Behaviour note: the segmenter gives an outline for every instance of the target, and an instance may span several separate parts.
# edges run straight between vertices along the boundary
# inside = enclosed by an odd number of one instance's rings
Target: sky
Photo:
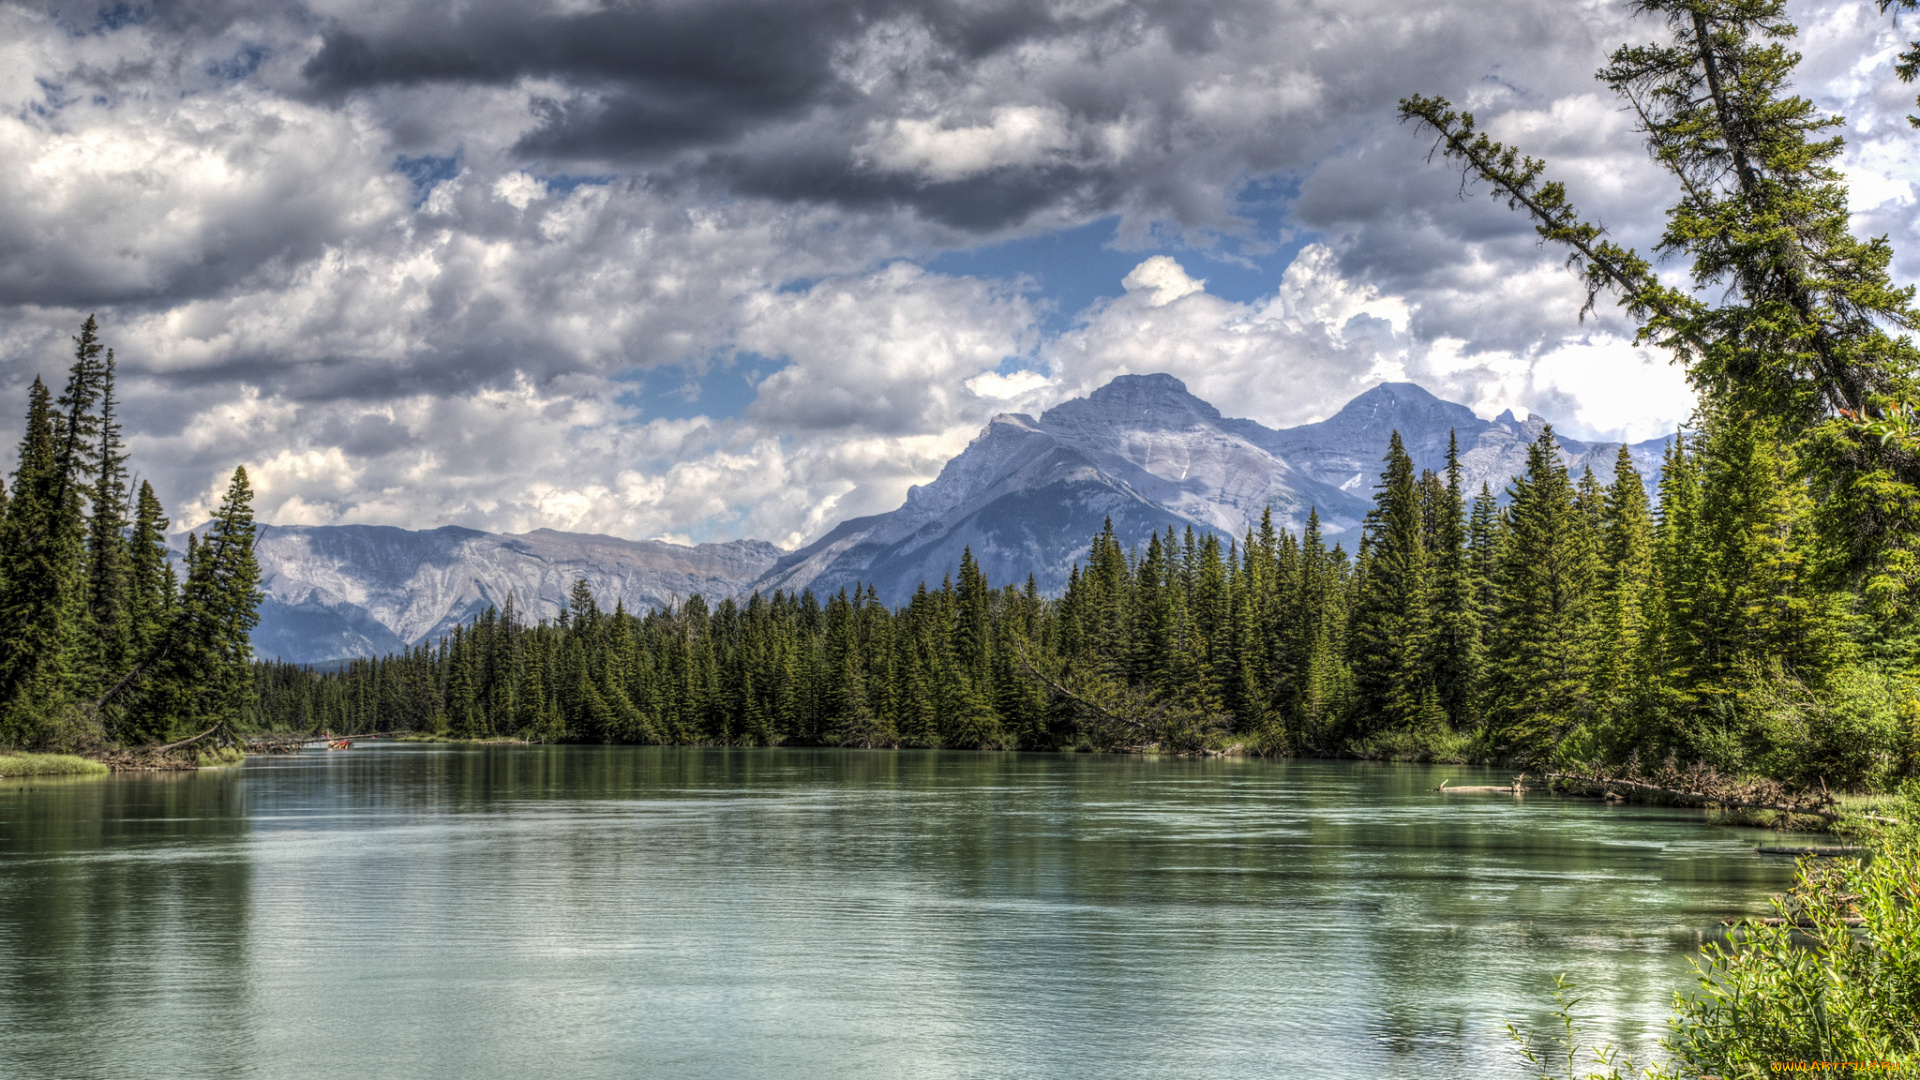
[[[1578,438],[1641,439],[1672,431],[1693,409],[1684,378],[1607,305],[1582,321],[1579,284],[1524,221],[1429,155],[1432,138],[1395,122],[1400,97],[1437,93],[1474,112],[1486,130],[1545,160],[1581,209],[1645,252],[1675,194],[1618,103],[1592,76],[1613,48],[1660,34],[1612,0],[366,0],[0,4],[0,439],[16,443],[31,379],[62,380],[79,322],[94,313],[116,355],[133,461],[182,527],[206,519],[235,464],[248,467],[262,522],[566,530],[697,543],[751,537],[797,547],[846,517],[892,510],[1001,412],[1038,412],[1125,373],[1170,372],[1225,413],[1283,427],[1323,418],[1380,380],[1412,380],[1483,415],[1537,412]],[[1844,117],[1855,232],[1892,238],[1896,281],[1920,279],[1913,89],[1894,78],[1894,56],[1910,35],[1866,2],[1797,2],[1800,93]]]

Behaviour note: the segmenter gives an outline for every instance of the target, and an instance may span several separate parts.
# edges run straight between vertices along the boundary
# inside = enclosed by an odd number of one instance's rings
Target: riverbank
[[[152,749],[135,748],[106,750],[90,755],[93,764],[97,764],[102,772],[147,772],[182,771],[235,766],[244,763],[247,753],[238,746],[207,746]]]
[[[410,732],[396,736],[397,742],[479,745],[533,745],[532,740],[510,737],[469,738],[426,732]],[[345,738],[363,738],[366,736],[341,736]]]
[[[51,776],[105,775],[111,770],[106,764],[77,755],[25,753],[0,753],[0,778]]]

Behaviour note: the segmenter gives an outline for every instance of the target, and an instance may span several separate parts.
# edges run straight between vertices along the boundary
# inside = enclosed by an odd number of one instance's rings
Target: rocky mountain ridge
[[[1490,422],[1411,383],[1387,383],[1363,393],[1328,420],[1289,429],[1269,429],[1251,420],[1227,418],[1169,374],[1119,377],[1086,397],[1062,403],[1037,418],[1022,414],[1001,414],[928,485],[911,489],[904,505],[891,513],[846,521],[812,544],[782,558],[750,587],[759,591],[812,589],[823,594],[864,582],[888,603],[903,603],[923,580],[936,584],[969,548],[994,584],[1034,577],[1041,591],[1057,592],[1103,522],[1111,520],[1123,544],[1140,544],[1168,526],[1242,537],[1271,508],[1276,525],[1297,533],[1316,508],[1325,534],[1335,540],[1355,531],[1368,511],[1391,432],[1398,430],[1417,468],[1443,470],[1450,433],[1458,436],[1468,490],[1486,483],[1498,492],[1525,467],[1527,449],[1548,422],[1536,416],[1520,422],[1510,411]],[[1590,466],[1603,481],[1611,481],[1618,444],[1595,444],[1559,437],[1563,459],[1576,474]],[[1666,440],[1657,438],[1629,447],[1647,485],[1655,480]]]
[[[422,532],[383,526],[261,526],[255,546],[265,596],[253,640],[257,655],[305,663],[389,653],[437,638],[490,607],[504,607],[508,600],[529,619],[557,617],[577,578],[587,580],[601,604],[639,610],[680,602],[697,593],[712,597],[732,595],[774,563],[782,550],[764,541],[744,540],[690,547],[655,541],[636,541],[543,529],[521,535],[501,535],[452,526]]]
[[[1124,544],[1139,544],[1168,527],[1242,536],[1270,507],[1277,525],[1297,532],[1316,507],[1328,538],[1348,541],[1368,510],[1391,431],[1398,430],[1417,467],[1442,470],[1450,432],[1458,434],[1469,487],[1503,489],[1546,422],[1504,414],[1490,422],[1411,383],[1385,383],[1360,395],[1327,420],[1285,430],[1224,416],[1170,375],[1121,376],[1086,397],[1065,402],[1039,416],[1001,414],[928,485],[914,487],[896,511],[843,522],[811,544],[791,554],[755,539],[691,547],[544,530],[509,536],[450,526],[425,532],[378,526],[262,526],[257,547],[266,595],[254,641],[258,653],[304,663],[382,654],[434,639],[509,597],[527,618],[556,617],[577,577],[586,579],[603,605],[645,610],[701,595],[711,600],[779,589],[828,593],[869,583],[888,604],[904,603],[923,581],[936,588],[969,547],[994,585],[1033,578],[1045,593],[1063,589],[1071,566],[1108,519]],[[1562,457],[1576,473],[1589,465],[1603,481],[1611,481],[1618,444],[1590,444],[1561,437]],[[1647,485],[1655,483],[1665,440],[1656,438],[1630,448]]]

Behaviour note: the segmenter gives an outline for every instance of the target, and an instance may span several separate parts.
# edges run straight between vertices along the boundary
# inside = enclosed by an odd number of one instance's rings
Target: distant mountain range
[[[936,587],[968,546],[993,584],[1034,579],[1046,593],[1063,589],[1070,567],[1109,518],[1123,543],[1138,544],[1169,527],[1241,536],[1270,506],[1277,524],[1297,532],[1315,506],[1329,538],[1352,532],[1368,511],[1390,433],[1397,429],[1418,468],[1442,470],[1450,432],[1458,433],[1468,485],[1500,488],[1525,467],[1526,450],[1547,421],[1504,414],[1489,422],[1410,383],[1386,383],[1360,395],[1329,420],[1278,431],[1249,420],[1226,418],[1170,375],[1122,376],[1084,398],[1065,402],[1038,417],[1003,413],[927,486],[913,488],[897,511],[846,521],[792,554],[754,539],[692,547],[541,530],[516,536],[451,527],[422,532],[375,526],[263,526],[256,546],[266,595],[254,640],[257,653],[305,663],[386,653],[435,638],[510,596],[530,618],[555,616],[577,578],[586,578],[603,605],[642,610],[700,594],[709,598],[808,588],[822,594],[866,583],[890,604],[903,603],[923,580]],[[1587,466],[1610,482],[1618,446],[1559,438],[1563,457],[1575,472]],[[1629,447],[1649,488],[1655,481],[1666,439],[1652,439]]]
[[[586,578],[600,603],[611,609],[617,601],[639,611],[683,601],[696,593],[715,598],[732,595],[767,570],[783,552],[772,544],[755,540],[686,546],[544,530],[518,535],[499,535],[454,526],[420,532],[381,526],[268,526],[260,528],[255,548],[265,594],[253,640],[256,654],[304,663],[385,654],[435,639],[490,607],[502,607],[510,599],[530,619],[557,617],[577,579]]]
[[[1510,411],[1490,422],[1411,383],[1387,383],[1361,394],[1329,420],[1288,429],[1272,430],[1250,420],[1226,418],[1170,375],[1119,376],[1087,397],[1066,402],[1038,417],[1003,413],[927,486],[910,489],[905,505],[890,513],[846,521],[812,544],[783,557],[751,586],[759,590],[812,588],[820,594],[867,582],[889,603],[905,602],[922,580],[937,584],[969,547],[991,583],[1022,581],[1031,573],[1043,591],[1057,592],[1107,518],[1124,544],[1143,543],[1156,529],[1192,527],[1240,537],[1271,507],[1276,524],[1298,533],[1314,507],[1329,538],[1353,531],[1367,514],[1390,436],[1397,429],[1417,467],[1443,471],[1450,433],[1457,433],[1466,481],[1473,492],[1485,481],[1498,491],[1525,466],[1527,448],[1548,422],[1535,416],[1518,422]],[[1619,446],[1559,438],[1563,456],[1574,473],[1588,466],[1610,482]],[[1658,438],[1629,447],[1648,485],[1656,478],[1666,440]]]

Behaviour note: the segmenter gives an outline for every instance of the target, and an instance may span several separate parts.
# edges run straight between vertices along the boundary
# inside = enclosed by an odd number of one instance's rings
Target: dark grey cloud
[[[1073,159],[1014,163],[944,180],[870,166],[860,152],[873,124],[948,98],[974,97],[975,114],[994,94],[979,95],[981,67],[999,62],[1021,69],[1025,54],[1048,53],[1046,69],[1022,74],[1050,85],[1026,87],[1063,109],[1068,127],[1109,124],[1133,112],[1162,130],[1180,124],[1185,81],[1176,68],[1218,53],[1229,41],[1269,37],[1290,12],[1243,0],[1075,5],[1022,0],[984,4],[936,0],[716,0],[710,4],[632,3],[573,13],[509,3],[368,8],[363,16],[339,15],[301,71],[310,92],[326,100],[428,85],[531,86],[534,124],[511,145],[514,155],[546,162],[680,171],[749,196],[863,208],[905,206],[940,224],[967,232],[989,232],[1026,222],[1042,212],[1096,216],[1128,204],[1132,167],[1080,150]],[[1106,59],[1145,47],[1165,57],[1148,71],[1135,62],[1102,72]],[[1163,130],[1146,135],[1150,144],[1170,141]]]
[[[1000,408],[1035,410],[1123,370],[1171,370],[1218,402],[1294,423],[1377,378],[1412,377],[1479,408],[1530,407],[1597,432],[1652,416],[1613,373],[1635,358],[1614,312],[1578,323],[1579,288],[1521,218],[1424,158],[1429,141],[1393,121],[1399,96],[1438,92],[1475,111],[1494,134],[1547,159],[1582,207],[1645,249],[1671,193],[1592,74],[1612,45],[1651,34],[1616,0],[1341,0],[662,0],[658,3],[313,1],[23,5],[0,0],[0,396],[65,367],[66,335],[92,310],[120,349],[135,447],[171,506],[192,506],[242,458],[257,466],[264,512],[281,520],[578,527],[635,535],[722,530],[794,542],[846,515],[889,509]],[[1802,2],[1807,92],[1851,113],[1859,229],[1892,232],[1905,267],[1918,266],[1907,92],[1892,83],[1885,59],[1902,40],[1858,2]],[[1115,214],[1143,262],[1121,299],[1080,312],[1064,334],[1039,331],[1048,297],[916,267],[940,250],[1038,234]],[[752,404],[704,418],[636,391],[635,372],[722,367],[739,350],[773,359]],[[1318,240],[1264,299],[1236,305],[1200,288],[1209,267],[1284,241]],[[1284,225],[1242,204],[1249,189],[1284,193]],[[0,401],[0,443],[18,430]]]

